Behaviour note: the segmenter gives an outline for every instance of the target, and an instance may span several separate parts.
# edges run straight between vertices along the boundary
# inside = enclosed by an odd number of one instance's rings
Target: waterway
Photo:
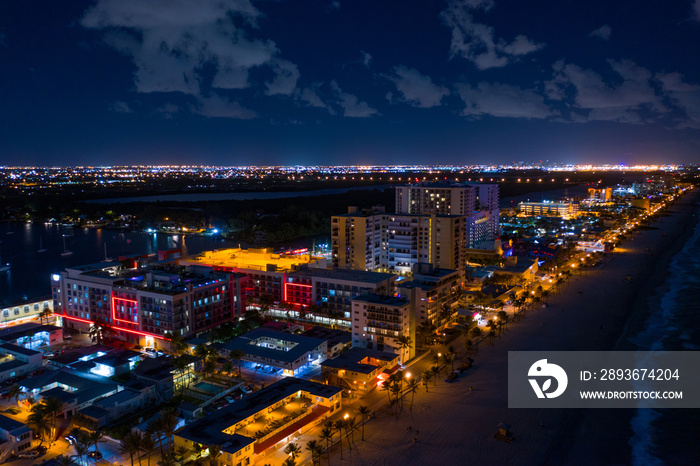
[[[176,202],[196,202],[230,200],[235,200],[282,199],[300,197],[320,196],[338,194],[359,190],[382,190],[394,187],[390,185],[378,185],[374,186],[360,186],[345,188],[336,188],[305,191],[289,191],[271,192],[265,191],[226,193],[190,193],[118,198],[100,199],[91,200],[85,202],[104,204],[141,202],[163,202],[167,201]]]
[[[182,248],[184,254],[197,254],[205,250],[230,247],[237,247],[238,243],[214,237],[153,234],[130,232],[124,233],[110,230],[64,227],[53,225],[0,222],[0,260],[2,264],[10,263],[10,271],[0,273],[0,305],[13,303],[26,297],[32,299],[50,295],[50,276],[63,270],[67,267],[99,262],[105,260],[105,244],[108,257],[113,258],[120,256],[136,254],[151,254],[163,249]],[[64,234],[66,250],[73,251],[71,255],[63,256],[64,248]],[[47,249],[43,253],[38,250]]]

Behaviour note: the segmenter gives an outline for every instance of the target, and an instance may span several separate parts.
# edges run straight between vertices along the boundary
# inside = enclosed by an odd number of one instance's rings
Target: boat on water
[[[60,255],[64,257],[70,256],[74,253],[73,252],[67,249],[66,244],[66,240],[65,242],[66,235],[63,235],[63,238],[64,252]]]
[[[10,264],[8,263],[3,264],[0,258],[0,273],[9,271],[10,269]]]
[[[40,247],[37,251],[38,253],[42,253],[47,251],[47,249],[43,248],[43,237],[40,237]]]

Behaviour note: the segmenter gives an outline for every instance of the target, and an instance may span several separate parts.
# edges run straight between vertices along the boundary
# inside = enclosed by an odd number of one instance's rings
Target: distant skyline
[[[59,2],[43,0],[0,3],[0,165],[70,165],[187,164],[206,165],[497,164],[523,160],[568,163],[700,163],[700,0],[601,1],[545,0],[533,2],[486,0],[369,1],[111,0]]]

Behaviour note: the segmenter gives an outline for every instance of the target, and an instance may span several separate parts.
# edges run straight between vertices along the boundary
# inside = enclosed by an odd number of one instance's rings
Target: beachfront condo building
[[[163,347],[166,333],[190,336],[207,331],[242,315],[245,309],[245,294],[249,281],[247,276],[237,273],[216,272],[210,267],[194,266],[180,267],[177,256],[166,258],[159,253],[159,257],[140,256],[122,257],[115,261],[69,267],[60,273],[52,275],[51,281],[55,313],[62,318],[64,327],[88,332],[94,322],[104,322],[115,331],[115,338],[152,347]]]
[[[417,325],[427,321],[435,325],[443,324],[456,314],[458,305],[457,295],[461,281],[458,270],[435,268],[432,264],[420,263],[414,266],[412,280],[403,280],[398,283],[398,296],[408,298],[410,302],[410,308]]]
[[[399,276],[395,274],[344,269],[324,269],[309,267],[303,267],[288,274],[284,286],[284,301],[294,306],[292,311],[274,309],[270,309],[270,314],[282,318],[286,317],[287,311],[293,317],[301,318],[303,311],[305,320],[310,320],[318,324],[334,326],[349,329],[351,322],[351,309],[352,299],[361,295],[371,293],[382,295],[393,295],[395,287],[394,283]]]
[[[577,203],[565,201],[559,202],[544,201],[542,202],[521,202],[519,205],[520,214],[527,216],[536,216],[559,217],[563,219],[569,219],[576,218],[579,213],[579,207]]]
[[[464,256],[466,233],[466,217],[462,215],[387,214],[382,206],[360,211],[355,207],[350,207],[347,214],[332,216],[331,235],[333,266],[338,268],[395,273],[406,275],[411,273],[413,265],[419,262],[431,263],[440,268],[463,270],[465,265]]]
[[[472,248],[485,241],[491,241],[497,238],[499,234],[499,188],[497,184],[468,183],[424,182],[396,187],[395,202],[395,210],[397,214],[409,213],[415,214],[461,215],[466,216],[466,247]]]
[[[353,347],[365,348],[395,353],[400,355],[400,360],[403,364],[415,355],[415,319],[411,311],[411,306],[409,300],[403,297],[385,296],[368,294],[353,299],[352,304],[352,327]],[[400,337],[406,337],[410,339],[410,348],[401,343]]]
[[[270,249],[249,249],[233,248],[220,250],[206,251],[194,258],[185,258],[180,261],[181,265],[203,265],[212,268],[216,271],[240,273],[250,277],[250,288],[247,294],[254,300],[268,295],[275,302],[285,301],[284,287],[287,280],[287,275],[301,267],[313,267],[326,268],[326,259],[308,254],[294,255],[276,254]]]

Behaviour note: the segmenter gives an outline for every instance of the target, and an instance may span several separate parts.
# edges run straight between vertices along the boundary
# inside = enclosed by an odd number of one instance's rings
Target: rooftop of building
[[[302,264],[312,264],[317,262],[323,258],[307,254],[301,255],[282,255],[273,253],[271,248],[263,249],[248,249],[232,248],[210,251],[206,251],[195,257],[187,257],[183,263],[190,264],[203,264],[212,266],[225,267],[236,269],[248,269],[266,271],[289,271],[293,270]]]
[[[374,304],[400,307],[409,304],[409,302],[407,299],[393,296],[385,296],[373,294],[365,294],[352,299],[355,301],[364,302]]]
[[[114,394],[101,399],[96,403],[104,407],[116,406],[129,401],[137,398],[142,395],[137,391],[129,389],[124,389]]]
[[[325,340],[321,339],[281,332],[265,328],[257,328],[245,334],[228,341],[223,345],[230,351],[239,349],[252,356],[267,358],[273,361],[282,361],[288,363],[292,363],[296,361],[307,353],[315,350],[320,346],[324,344]],[[266,338],[275,339],[284,342],[294,343],[295,345],[284,350],[275,349],[256,345],[255,342],[262,338]]]
[[[513,272],[520,273],[524,272],[532,267],[538,261],[535,259],[519,258],[516,263],[512,264],[506,264],[502,269],[496,270],[498,271]]]
[[[319,326],[315,326],[305,331],[300,335],[323,340],[327,340],[329,348],[338,344],[349,344],[352,340],[352,333],[341,329],[335,329]]]
[[[225,434],[224,430],[264,410],[278,402],[300,391],[308,392],[313,396],[319,396],[329,398],[341,392],[340,388],[290,377],[280,380],[229,405],[218,410],[204,418],[191,423],[178,430],[175,435],[185,439],[207,445],[222,445],[222,451],[229,453],[234,453],[251,444],[255,443],[256,439],[237,434]]]
[[[74,401],[79,405],[103,396],[117,389],[118,385],[114,383],[108,383],[104,384],[96,384],[86,389],[75,391],[68,391],[59,386],[42,392],[41,393],[41,398],[56,398],[66,403],[70,403]]]
[[[80,409],[78,412],[83,415],[93,419],[98,419],[109,416],[110,412],[105,409],[94,405],[90,405],[90,406]]]
[[[28,390],[42,390],[46,387],[55,384],[69,387],[73,390],[71,393],[87,392],[97,386],[106,386],[112,389],[116,389],[117,385],[113,383],[104,381],[104,379],[94,376],[81,376],[66,369],[52,371],[47,371],[43,374],[24,379],[20,384]]]
[[[58,330],[62,330],[62,327],[52,325],[32,323],[31,322],[10,327],[0,330],[0,341],[10,342],[22,337],[32,336],[40,332],[53,332]]]
[[[115,350],[110,352],[103,356],[98,357],[92,360],[92,362],[112,367],[118,367],[129,363],[135,359],[140,358],[140,353],[132,350]]]
[[[51,359],[52,364],[65,366],[73,364],[81,360],[81,358],[88,358],[92,356],[99,357],[98,355],[106,354],[115,350],[114,348],[104,345],[92,345],[90,346],[74,348],[63,352],[62,354],[55,356]]]
[[[16,420],[0,414],[0,429],[1,429],[15,435],[14,431],[18,434],[22,431],[29,430],[29,428],[24,424]]]
[[[376,370],[378,366],[373,364],[369,364],[361,361],[369,361],[373,359],[381,363],[389,363],[398,359],[401,355],[370,349],[353,347],[334,358],[325,361],[320,365],[323,367],[328,367],[360,373],[369,374]]]
[[[330,269],[303,267],[287,275],[289,278],[298,277],[307,277],[324,278],[330,280],[339,280],[355,282],[377,284],[396,276],[396,274],[377,272],[336,268]]]
[[[18,353],[27,356],[31,356],[41,354],[40,352],[9,343],[0,344],[0,349],[13,353]]]
[[[0,373],[3,373],[7,371],[14,370],[20,367],[27,365],[27,363],[17,359],[16,359],[11,360],[6,362],[0,363]]]

